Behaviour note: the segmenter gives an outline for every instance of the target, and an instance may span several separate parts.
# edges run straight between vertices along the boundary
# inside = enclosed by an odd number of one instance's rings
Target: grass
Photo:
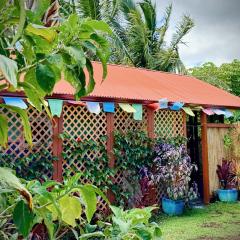
[[[161,215],[158,221],[162,230],[164,240],[229,240],[240,240],[240,202],[236,203],[222,203],[218,202],[209,205],[202,209],[194,209],[186,211],[183,216],[176,217],[170,217],[165,215]]]

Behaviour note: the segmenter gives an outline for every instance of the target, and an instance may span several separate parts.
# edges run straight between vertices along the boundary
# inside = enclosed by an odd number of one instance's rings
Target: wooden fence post
[[[154,113],[155,111],[153,109],[149,108],[147,108],[147,126],[148,136],[153,139],[155,137],[154,130]]]
[[[59,136],[60,132],[61,134],[63,130],[63,117],[61,114],[60,118],[55,116],[52,121],[53,129],[53,156],[57,157],[59,159],[55,161],[54,161],[53,165],[54,169],[53,174],[53,179],[57,181],[61,182],[63,178],[62,175],[62,163],[63,159],[62,158],[62,154],[63,144],[61,139]]]
[[[202,160],[203,178],[203,189],[204,197],[203,195],[204,201],[204,203],[207,204],[210,202],[210,198],[209,181],[209,174],[208,155],[208,149],[207,130],[207,115],[203,112],[201,112],[201,132],[202,150]]]
[[[114,136],[114,113],[106,113],[107,123],[107,152],[109,159],[109,166],[110,168],[114,168],[115,163],[115,159],[113,154]],[[107,192],[107,196],[110,202],[113,203],[114,203],[115,199],[115,197],[110,188]]]

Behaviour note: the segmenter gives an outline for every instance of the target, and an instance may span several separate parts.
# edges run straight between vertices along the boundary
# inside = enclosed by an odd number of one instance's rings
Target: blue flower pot
[[[238,190],[236,189],[220,189],[216,192],[218,193],[218,198],[219,196],[220,201],[225,202],[236,202],[238,199]]]
[[[182,214],[184,210],[184,206],[185,204],[184,200],[173,200],[165,198],[163,198],[162,201],[162,206],[163,212],[167,214],[172,216],[176,215],[180,215]]]

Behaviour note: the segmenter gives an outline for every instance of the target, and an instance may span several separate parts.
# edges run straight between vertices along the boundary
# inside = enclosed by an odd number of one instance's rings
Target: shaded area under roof
[[[100,63],[93,62],[94,74],[96,81],[96,85],[94,90],[87,98],[96,99],[101,98],[110,99],[118,101],[123,100],[151,102],[156,102],[162,98],[167,98],[170,102],[181,101],[187,104],[194,104],[206,106],[222,106],[227,107],[240,108],[240,98],[229,93],[221,89],[219,89],[207,83],[190,76],[174,74],[170,73],[137,68],[118,65],[108,65],[108,74],[106,79],[102,83],[102,68]],[[57,95],[68,98],[73,96],[74,90],[72,86],[64,80],[62,80],[55,85],[54,94],[56,97]]]

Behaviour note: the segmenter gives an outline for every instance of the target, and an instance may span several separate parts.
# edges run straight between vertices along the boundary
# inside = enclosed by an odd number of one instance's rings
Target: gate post
[[[201,133],[202,151],[202,160],[203,178],[203,189],[204,197],[203,195],[204,201],[204,203],[207,204],[210,202],[210,198],[209,181],[209,172],[208,153],[208,149],[207,130],[207,115],[203,112],[201,112]]]

